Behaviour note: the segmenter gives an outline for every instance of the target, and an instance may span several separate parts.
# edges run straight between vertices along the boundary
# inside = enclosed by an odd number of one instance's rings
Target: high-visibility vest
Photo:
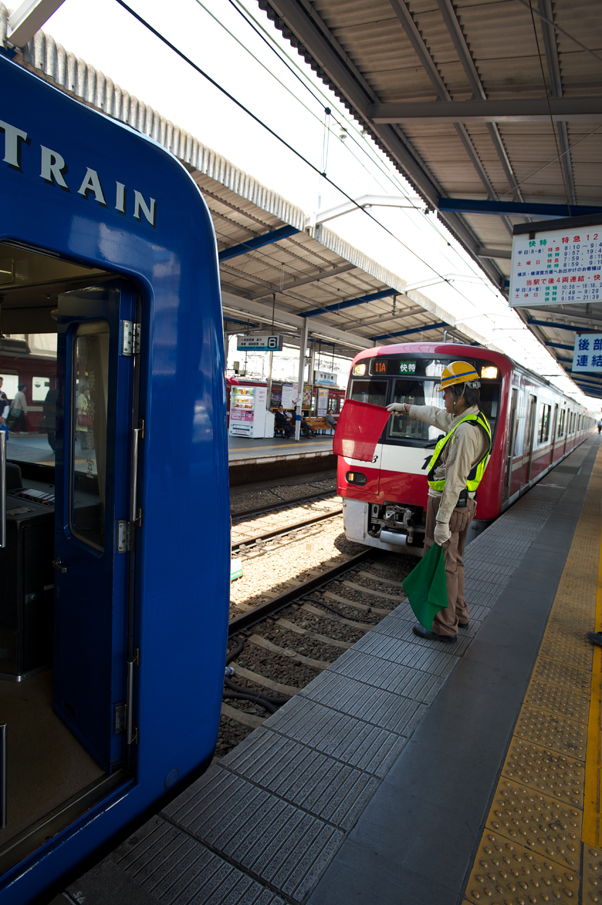
[[[472,423],[485,433],[489,444],[488,450],[478,463],[474,465],[469,474],[467,481],[466,489],[470,492],[476,491],[481,481],[491,453],[492,442],[491,429],[486,417],[480,412],[468,415],[458,421],[446,435],[440,439],[428,464],[428,483],[431,488],[437,491],[443,491],[445,484],[445,478],[438,480],[434,480],[433,476],[443,449],[450,440],[458,426],[466,421]]]

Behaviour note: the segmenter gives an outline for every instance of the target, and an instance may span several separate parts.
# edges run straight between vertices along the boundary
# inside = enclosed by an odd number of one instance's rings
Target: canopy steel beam
[[[602,121],[602,97],[547,97],[537,98],[455,101],[448,98],[433,102],[410,102],[375,104],[370,105],[369,116],[374,123],[383,124],[457,123],[518,122],[550,122],[550,117],[555,121]]]
[[[583,326],[576,326],[557,322],[541,320],[529,317],[527,320],[528,325],[534,325],[543,327],[547,327],[555,329],[562,329],[571,332],[576,332],[578,333],[587,332]],[[592,332],[596,332],[593,329]]]
[[[543,35],[546,58],[550,81],[550,91],[554,98],[562,98],[563,94],[560,67],[555,33],[554,29],[547,20],[553,20],[553,12],[550,0],[539,0],[539,9],[542,16],[540,22]],[[569,146],[567,129],[564,121],[558,121],[557,128],[561,155],[560,162],[568,196],[567,201],[571,204],[576,204],[576,199]]]
[[[370,294],[364,296],[346,300],[304,312],[300,312],[301,317],[307,318],[329,312],[333,312],[365,304],[395,295],[401,294],[399,290],[389,288]]]
[[[14,47],[24,47],[28,42],[62,4],[65,0],[26,0],[12,12],[8,20],[7,39]]]
[[[439,97],[439,103],[451,102],[451,96],[404,0],[389,0],[411,43],[418,57]],[[457,133],[481,181],[492,199],[497,197],[492,185],[465,127],[461,122],[455,120],[454,125]],[[373,107],[380,107],[384,105],[371,105],[369,116],[372,121],[377,122],[372,112]]]
[[[574,351],[574,346],[552,342],[553,341],[545,341],[544,345],[548,347],[565,350],[570,351]]]
[[[444,322],[439,322],[415,327],[401,331],[398,331],[384,334],[371,337],[372,340],[375,341],[399,337],[415,333],[437,329],[444,329],[452,326]]]
[[[274,293],[283,293],[301,286],[325,280],[329,278],[337,276],[356,268],[356,265],[349,263],[344,263],[329,270],[319,271],[311,275],[294,280],[279,287],[265,287],[250,294],[250,299],[258,299],[266,297]]]
[[[477,253],[479,258],[485,257],[486,258],[511,259],[511,249],[501,249],[482,247],[478,247]]]
[[[499,216],[557,218],[591,215],[600,215],[602,220],[602,207],[525,202],[496,201],[490,200],[485,201],[466,199],[439,197],[438,206],[442,212],[448,212],[495,215]]]
[[[290,226],[284,226],[264,234],[253,237],[243,242],[225,249],[219,252],[219,259],[220,263],[245,254],[251,251],[261,248],[292,236],[300,232],[297,228]]]
[[[438,6],[453,42],[475,98],[483,100],[487,99],[482,83],[463,33],[451,0],[437,0]],[[504,144],[496,124],[488,122],[487,126],[492,142],[501,162],[509,184],[513,191],[517,200],[523,201],[521,192]]]

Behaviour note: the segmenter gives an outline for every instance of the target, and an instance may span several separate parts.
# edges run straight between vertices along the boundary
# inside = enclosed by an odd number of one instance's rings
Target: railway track
[[[313,516],[301,519],[285,526],[273,528],[245,535],[244,540],[232,543],[232,552],[241,555],[259,555],[267,550],[262,548],[266,541],[284,541],[288,539],[297,540],[295,536],[300,531],[319,522],[333,518],[341,514],[343,510],[340,506],[333,510],[317,514]]]
[[[330,498],[336,495],[336,490],[328,490],[309,494],[277,502],[270,502],[262,506],[240,510],[232,511],[232,521],[234,525],[247,518],[260,515],[266,515],[270,513],[282,511],[295,506],[321,499]]]
[[[259,606],[232,619],[229,628],[228,664],[232,672],[226,679],[219,738],[216,754],[222,756],[333,662],[406,599],[401,582],[415,564],[414,558],[367,549]]]

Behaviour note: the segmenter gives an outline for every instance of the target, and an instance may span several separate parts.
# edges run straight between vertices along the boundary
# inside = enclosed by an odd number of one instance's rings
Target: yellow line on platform
[[[514,732],[464,895],[465,904],[517,905],[544,902],[602,903],[601,807],[600,802],[602,705],[601,701],[602,649],[593,647],[585,638],[585,631],[602,628],[601,557],[602,529],[602,455],[598,454],[523,705]]]
[[[602,848],[602,804],[601,800],[602,736],[602,648],[595,646],[593,650],[593,659],[590,696],[590,707],[588,731],[582,840],[586,844]],[[602,631],[602,537],[599,552],[598,584],[596,598],[595,631]]]

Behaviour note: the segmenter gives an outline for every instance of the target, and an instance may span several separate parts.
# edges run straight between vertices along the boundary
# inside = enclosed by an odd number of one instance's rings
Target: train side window
[[[542,443],[549,439],[551,406],[545,404],[542,406],[539,424],[538,438],[538,442]]]
[[[71,389],[71,469],[70,492],[70,527],[72,534],[99,550],[104,550],[104,521],[106,470],[108,374],[109,348],[109,325],[105,320],[93,323],[80,324],[73,344],[73,355]]]
[[[349,398],[354,400],[381,406],[387,405],[387,382],[376,380],[353,380],[352,383]]]

